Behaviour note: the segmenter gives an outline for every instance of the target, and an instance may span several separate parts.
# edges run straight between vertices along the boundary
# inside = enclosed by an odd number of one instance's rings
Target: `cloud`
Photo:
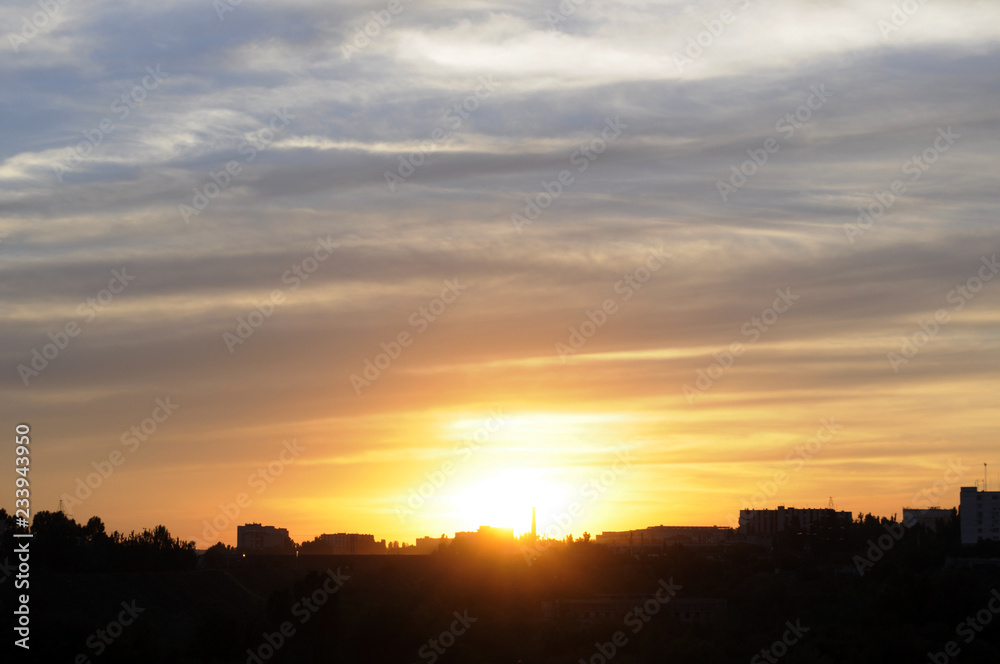
[[[861,3],[637,2],[553,4],[480,2],[457,8],[446,2],[405,3],[389,22],[369,3],[242,3],[220,18],[209,3],[67,3],[59,17],[0,62],[6,82],[0,148],[0,310],[5,320],[0,391],[20,416],[46,428],[52,481],[39,498],[50,502],[168,392],[184,405],[137,468],[171,477],[154,494],[193,481],[191,454],[231,473],[215,493],[230,494],[245,476],[244,449],[258,459],[291,434],[311,442],[309,482],[274,487],[275,505],[315,501],[321,469],[360,466],[375,485],[389,458],[437,459],[445,448],[435,423],[502,406],[521,412],[607,413],[600,436],[633,435],[665,448],[642,462],[709,469],[722,457],[767,461],[746,436],[762,441],[836,412],[855,424],[829,458],[828,483],[848,466],[853,476],[877,477],[884,457],[903,458],[914,477],[934,464],[943,438],[975,454],[990,449],[984,390],[995,371],[998,286],[990,282],[958,312],[946,298],[997,251],[993,210],[997,161],[997,9],[983,3],[927,4],[893,24],[892,8]],[[944,306],[953,319],[897,374],[885,357]],[[414,343],[358,397],[349,380],[403,330]],[[610,297],[621,307],[564,365],[555,347]],[[681,390],[734,341],[748,349],[692,406]],[[26,388],[18,370],[69,321],[82,330]],[[455,278],[470,288],[424,332],[417,333],[409,318]],[[789,286],[801,299],[754,343],[740,329]],[[223,339],[277,288],[288,297],[232,354]],[[78,311],[124,265],[137,278],[90,322]],[[655,246],[670,255],[667,264],[626,300],[620,284]],[[309,257],[318,236],[341,246],[294,290],[283,275]],[[847,232],[898,180],[906,187],[863,233]],[[215,494],[201,485],[178,510],[194,515]],[[953,145],[912,169],[945,129],[957,135]],[[366,526],[361,508],[347,519],[366,531],[397,528],[391,518]],[[551,198],[519,233],[510,217]],[[712,487],[692,469],[685,504]],[[110,501],[97,503],[132,524],[142,515]],[[1,34],[19,34],[24,8],[12,9]],[[616,139],[594,143],[615,118],[626,127]],[[406,162],[413,170],[392,190],[385,179]],[[186,221],[179,206],[193,206],[199,193],[209,203]],[[546,194],[564,171],[573,177],[558,195]],[[232,162],[240,171],[208,196]],[[697,513],[707,520],[727,509],[720,503]],[[566,467],[591,463],[564,450]],[[735,483],[751,482],[744,471],[725,469]],[[653,482],[638,490],[646,499],[660,495]],[[400,464],[390,474],[405,485],[408,468]],[[108,494],[127,497],[131,480]],[[779,146],[757,164],[764,145]],[[898,497],[872,497],[883,508]],[[723,200],[720,182],[736,187]]]

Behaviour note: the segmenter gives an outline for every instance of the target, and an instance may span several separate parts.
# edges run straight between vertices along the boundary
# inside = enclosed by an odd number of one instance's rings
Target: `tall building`
[[[831,508],[797,508],[778,506],[777,509],[746,509],[740,510],[739,523],[739,534],[749,537],[758,537],[762,538],[773,537],[782,532],[791,532],[795,533],[808,532],[819,522],[826,518],[832,517],[844,525],[850,525],[852,518],[852,513],[847,511],[837,511]]]
[[[1000,540],[1000,491],[982,491],[974,487],[961,487],[960,494],[960,508],[959,512],[961,532],[961,543],[966,544],[976,544],[979,539],[992,540]]]
[[[264,526],[259,523],[250,523],[237,527],[237,548],[244,552],[257,553],[294,553],[294,544],[290,538],[287,529],[270,526]]]

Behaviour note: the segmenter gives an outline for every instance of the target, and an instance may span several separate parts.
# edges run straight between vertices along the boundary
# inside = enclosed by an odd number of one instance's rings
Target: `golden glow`
[[[515,535],[530,531],[532,507],[536,507],[540,520],[543,514],[549,514],[561,509],[570,496],[570,487],[552,479],[553,473],[549,470],[537,468],[505,468],[460,487],[448,497],[447,502],[459,523],[476,525],[465,525],[469,529],[474,529],[480,525],[513,528]]]

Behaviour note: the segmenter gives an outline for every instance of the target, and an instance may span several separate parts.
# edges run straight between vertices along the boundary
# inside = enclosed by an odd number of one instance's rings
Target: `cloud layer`
[[[827,417],[844,426],[767,505],[822,505],[892,514],[941,477],[950,459],[992,462],[1000,293],[995,274],[999,8],[983,2],[889,4],[769,2],[468,3],[459,9],[443,2],[225,4],[123,2],[5,7],[0,168],[0,311],[5,321],[0,384],[9,417],[36,430],[34,509],[50,509],[154,411],[156,398],[181,404],[73,513],[102,515],[120,530],[161,522],[193,538],[294,437],[308,450],[271,481],[240,518],[290,526],[296,540],[346,529],[396,539],[478,526],[448,507],[461,489],[509,468],[535,468],[570,497],[611,462],[620,441],[635,445],[630,475],[609,490],[572,532],[673,523],[724,523]],[[454,451],[457,422],[483,422],[495,408],[521,423],[494,437],[421,512],[401,522],[393,507]],[[135,277],[113,294],[114,270]],[[957,504],[957,485],[939,502]],[[219,538],[234,541],[235,523]]]

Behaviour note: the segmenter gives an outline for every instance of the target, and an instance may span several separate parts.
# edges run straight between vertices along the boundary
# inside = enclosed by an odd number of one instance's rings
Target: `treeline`
[[[730,541],[715,547],[672,546],[634,553],[616,552],[582,538],[542,547],[531,557],[456,543],[428,556],[372,556],[331,560],[313,556],[247,556],[219,543],[207,550],[197,572],[135,574],[122,580],[103,575],[39,574],[39,596],[65,592],[69,598],[37,612],[39,634],[59,635],[38,644],[54,651],[45,661],[71,661],[109,618],[93,609],[89,597],[116,611],[123,587],[149,611],[100,657],[100,662],[283,663],[428,662],[477,664],[599,662],[615,651],[613,664],[671,661],[677,664],[779,661],[783,664],[890,664],[941,660],[952,641],[962,649],[957,662],[1000,662],[1000,616],[993,598],[1000,596],[999,542],[962,547],[955,514],[931,527],[909,526],[868,514],[852,522],[832,520],[803,532],[785,531],[773,544]],[[99,518],[82,525],[57,512],[37,515],[32,558],[62,569],[168,570],[193,568],[195,551],[160,527],[132,534],[106,533]],[[667,581],[679,587],[674,606],[695,609],[700,600],[726,601],[723,613],[707,620],[673,614],[669,603],[638,625],[624,608],[584,620],[551,608],[610,595],[631,595],[646,611],[651,597]],[[778,645],[791,624],[802,627],[804,637]],[[460,615],[471,625],[450,634]],[[975,618],[975,629],[955,627]]]
[[[947,518],[939,520],[933,528],[920,524],[904,524],[893,518],[880,517],[870,514],[858,514],[855,520],[847,523],[834,517],[824,518],[805,531],[789,526],[772,540],[774,551],[797,552],[819,557],[826,555],[855,554],[868,550],[873,543],[884,549],[889,548],[922,552],[927,557],[974,555],[997,555],[1000,551],[996,542],[984,541],[972,547],[962,545],[960,539],[961,526],[957,510],[953,509]]]
[[[193,543],[174,538],[163,525],[126,534],[115,531],[109,534],[102,520],[96,516],[90,518],[86,524],[80,524],[63,513],[42,511],[35,514],[31,524],[32,540],[32,562],[62,571],[108,572],[113,571],[154,571],[194,569],[198,559]],[[11,551],[13,543],[14,519],[0,508],[0,517],[5,523],[4,550]]]

